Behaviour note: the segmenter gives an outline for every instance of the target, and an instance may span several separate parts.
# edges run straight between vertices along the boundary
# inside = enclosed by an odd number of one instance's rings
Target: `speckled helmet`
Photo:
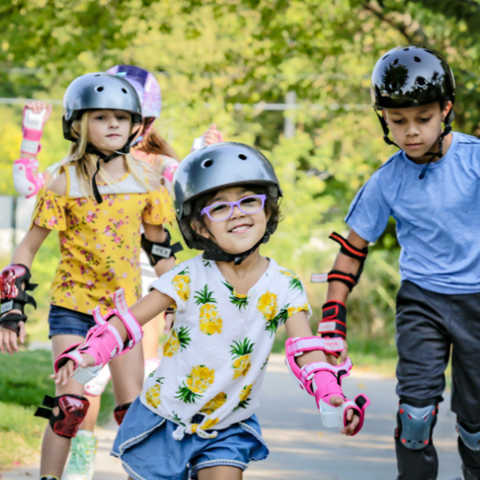
[[[127,80],[135,89],[140,99],[142,110],[142,114],[143,118],[159,118],[161,111],[161,104],[162,104],[160,87],[156,79],[153,74],[139,67],[128,65],[117,65],[107,70],[107,73],[113,74],[121,77]]]
[[[63,124],[64,136],[67,140],[76,141],[71,132],[71,127],[73,122],[81,117],[84,111],[102,109],[120,110],[128,112],[132,115],[132,124],[142,123],[142,114],[140,100],[135,90],[129,82],[120,77],[106,73],[101,72],[86,74],[77,78],[70,84],[65,93],[63,103],[64,109]]]
[[[173,181],[174,200],[177,219],[183,236],[188,247],[202,250],[206,249],[205,242],[197,239],[189,223],[188,217],[192,210],[192,205],[199,197],[223,188],[245,185],[257,185],[267,187],[270,195],[276,202],[282,195],[281,188],[272,165],[264,155],[254,148],[240,143],[226,142],[208,146],[189,154],[180,164],[175,174]],[[267,229],[262,243],[267,243],[269,236],[277,229],[278,219],[267,222]]]
[[[389,51],[376,63],[372,75],[372,102],[375,109],[391,108],[404,108],[424,105],[436,102],[455,101],[455,82],[453,74],[448,64],[441,54],[427,47],[412,45],[398,47]]]

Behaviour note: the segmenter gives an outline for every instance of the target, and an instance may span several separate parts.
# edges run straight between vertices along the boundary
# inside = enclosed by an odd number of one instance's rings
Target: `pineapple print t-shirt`
[[[292,271],[280,267],[274,260],[270,259],[268,269],[246,295],[239,295],[224,278],[215,262],[203,260],[200,255],[177,266],[151,284],[151,289],[156,289],[172,298],[178,309],[175,324],[164,346],[163,358],[159,368],[147,378],[141,397],[142,403],[153,412],[177,424],[174,436],[179,441],[187,433],[209,438],[216,436],[216,430],[224,429],[251,416],[259,403],[260,391],[277,329],[293,314],[305,311],[309,317],[311,313],[302,282]]]

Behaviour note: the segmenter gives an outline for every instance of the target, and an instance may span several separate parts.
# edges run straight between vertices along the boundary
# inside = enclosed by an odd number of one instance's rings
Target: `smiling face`
[[[438,145],[437,141],[442,131],[442,123],[453,105],[448,101],[442,111],[438,103],[429,104],[416,107],[389,109],[383,109],[385,120],[390,129],[395,143],[411,158],[420,163],[427,161],[431,158],[430,156],[424,157],[425,153],[438,151]]]
[[[193,222],[192,227],[196,232],[204,237],[213,240],[224,251],[231,254],[239,254],[248,250],[261,240],[265,233],[269,216],[265,213],[265,208],[256,213],[248,214],[243,213],[237,206],[234,206],[232,216],[226,220],[218,221],[213,221],[206,215],[201,216],[203,225],[199,222]],[[257,193],[244,187],[233,187],[218,191],[213,198],[208,201],[205,206],[215,205],[221,202],[235,202],[247,196],[256,194]]]
[[[119,110],[97,110],[89,113],[88,122],[88,137],[90,141],[94,146],[105,154],[109,154],[122,148],[127,142],[130,135],[131,127],[131,117],[127,112]]]

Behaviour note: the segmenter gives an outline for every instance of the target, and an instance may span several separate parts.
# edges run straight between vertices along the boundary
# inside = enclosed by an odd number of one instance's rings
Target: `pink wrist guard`
[[[121,289],[114,293],[114,302],[116,307],[105,320],[101,315],[99,307],[95,308],[93,315],[96,322],[97,326],[90,329],[84,342],[73,345],[64,351],[57,359],[54,366],[56,373],[69,359],[74,361],[75,378],[82,383],[85,383],[96,377],[103,366],[109,361],[117,356],[125,353],[132,349],[135,345],[141,341],[143,333],[140,325],[130,311],[125,301],[124,294],[124,290]],[[127,342],[123,341],[117,329],[112,325],[108,323],[108,317],[117,316],[123,323],[127,331]],[[92,367],[84,368],[78,367],[82,360],[81,354],[88,354],[93,357],[95,362]]]
[[[38,160],[31,160],[24,158],[20,158],[14,162],[13,169],[13,174],[14,186],[19,195],[29,198],[37,194],[40,189],[44,187],[45,179],[43,173],[37,173],[34,177],[33,170],[38,170],[39,165]]]
[[[23,119],[22,128],[23,138],[21,146],[21,152],[33,155],[37,155],[41,147],[39,143],[43,132],[43,120],[48,110],[43,110],[39,113],[35,113],[30,109],[25,107],[23,113]]]
[[[322,423],[328,428],[347,426],[346,414],[349,409],[353,409],[361,420],[353,435],[357,434],[363,426],[366,408],[370,402],[366,396],[362,395],[357,396],[354,401],[347,400],[342,391],[341,384],[343,377],[348,376],[352,367],[350,357],[341,365],[335,366],[325,362],[315,362],[299,367],[294,358],[308,352],[316,350],[326,352],[335,351],[339,352],[343,350],[343,343],[341,338],[331,338],[308,337],[286,339],[286,365],[303,390],[314,396],[321,416]],[[330,403],[332,396],[337,396],[346,400],[339,408]]]

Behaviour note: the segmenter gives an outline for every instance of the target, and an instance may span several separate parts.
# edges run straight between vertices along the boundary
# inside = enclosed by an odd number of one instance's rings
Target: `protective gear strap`
[[[166,234],[166,238],[164,242],[152,242],[146,238],[145,234],[141,234],[141,246],[147,255],[149,262],[151,266],[155,266],[160,260],[167,259],[173,257],[175,258],[175,254],[184,249],[180,242],[171,245],[171,236],[168,230],[164,229]]]
[[[68,394],[53,398],[49,396],[45,396],[40,407],[36,411],[34,416],[48,419],[52,429],[57,435],[68,438],[75,437],[88,411],[90,405],[88,400],[84,397],[75,395]],[[55,416],[52,409],[59,407],[59,413]]]
[[[117,423],[120,427],[126,414],[128,410],[131,405],[131,403],[126,403],[128,404],[124,404],[117,406],[114,410],[114,418]]]
[[[420,450],[424,448],[430,443],[433,430],[437,420],[438,405],[429,405],[421,407],[415,407],[406,403],[400,403],[397,415],[397,422],[398,428],[394,434],[407,449],[416,450]]]
[[[118,289],[114,295],[114,303],[116,308],[112,310],[107,318],[103,318],[100,312],[100,307],[96,307],[93,312],[93,318],[98,325],[89,330],[85,342],[73,345],[64,351],[56,360],[54,366],[56,372],[69,360],[74,361],[74,377],[81,383],[87,383],[98,375],[102,367],[112,359],[121,354],[126,353],[142,340],[143,332],[140,325],[127,306],[125,299],[124,289]],[[107,321],[113,316],[117,316],[121,320],[125,327],[127,332],[127,341],[123,341],[117,329]],[[86,368],[78,367],[82,360],[82,354],[86,353],[92,356],[95,362],[93,366]]]
[[[35,300],[33,297],[26,293],[26,291],[33,291],[37,286],[37,284],[30,283],[31,274],[29,268],[21,264],[11,264],[3,269],[0,273],[0,282],[1,306],[0,315],[1,313],[0,324],[9,325],[5,327],[11,329],[19,333],[18,322],[28,320],[24,312],[25,306],[27,304],[37,307]],[[21,314],[14,314],[4,315],[13,310],[20,310]],[[16,329],[14,323],[17,324]]]
[[[48,110],[44,109],[39,113],[34,113],[32,109],[25,107],[23,111],[22,133],[23,137],[21,147],[21,152],[33,155],[37,155],[41,148],[40,141],[43,131],[43,120]]]
[[[346,339],[347,335],[347,330],[346,307],[342,302],[334,301],[329,301],[324,304],[322,308],[323,314],[322,320],[318,323],[318,333],[322,335],[322,338],[339,338]]]
[[[353,245],[345,238],[333,231],[329,236],[329,238],[336,242],[340,244],[341,248],[340,247],[340,252],[352,258],[354,258],[362,262],[365,261],[368,254],[368,247],[362,248],[364,249],[359,249]]]
[[[456,430],[466,447],[473,451],[480,451],[480,430],[475,432],[470,432],[463,426],[458,422],[456,424]]]
[[[36,175],[34,177],[33,170],[38,170],[39,164],[38,160],[32,160],[24,158],[16,159],[13,166],[13,175],[14,187],[20,195],[29,198],[37,194],[40,189],[44,187],[45,179],[44,174],[37,171]]]

